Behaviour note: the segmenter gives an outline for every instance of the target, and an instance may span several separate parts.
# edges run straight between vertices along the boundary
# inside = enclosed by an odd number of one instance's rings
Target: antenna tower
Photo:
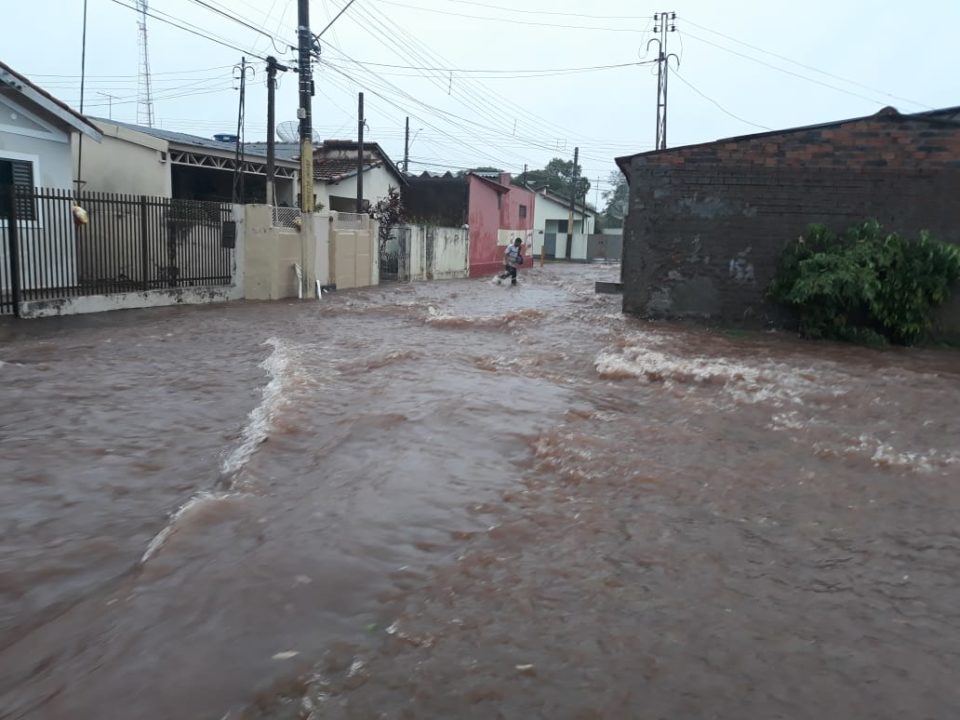
[[[136,6],[140,14],[138,40],[140,54],[137,101],[137,123],[149,127],[154,127],[154,113],[152,91],[152,82],[150,69],[147,33],[147,22],[148,0],[137,0]]]

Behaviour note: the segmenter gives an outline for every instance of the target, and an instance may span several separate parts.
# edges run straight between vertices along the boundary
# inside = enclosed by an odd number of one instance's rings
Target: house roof
[[[298,159],[300,155],[300,143],[279,142],[275,142],[275,158],[293,161]],[[253,142],[251,143],[244,143],[245,152],[251,155],[267,157],[267,142]]]
[[[539,190],[534,191],[537,196],[544,197],[558,204],[568,208],[570,204],[570,198],[558,194],[544,187]],[[598,211],[585,203],[581,202],[576,202],[576,210],[583,214],[596,215]]]
[[[0,61],[0,92],[4,92],[5,88],[11,88],[67,125],[89,137],[99,142],[102,136],[98,128],[83,115],[32,82],[27,78],[4,63]]]
[[[471,171],[465,174],[468,176],[472,176],[476,178],[480,181],[486,184],[496,191],[502,194],[510,193],[510,188],[488,177]]]
[[[185,133],[100,118],[93,118],[99,122],[116,125],[160,139],[164,140],[171,144],[187,148],[214,151],[218,154],[234,155],[236,151],[235,143],[223,142],[212,139]],[[248,150],[248,144],[244,144],[245,157],[262,159],[266,157],[265,148],[263,153]],[[285,165],[297,165],[292,160],[282,157],[278,154],[276,160]]]
[[[320,145],[315,147],[314,163],[315,167],[322,162],[343,159],[352,164],[352,172],[344,172],[336,177],[337,181],[356,174],[357,157],[349,158],[328,158],[326,154],[333,151],[350,152],[356,153],[358,149],[358,142],[353,140],[336,140],[324,140]],[[408,184],[406,177],[399,169],[378,143],[374,142],[364,142],[364,149],[376,154],[380,158],[380,162],[372,161],[369,166],[365,166],[365,172],[369,169],[383,165],[396,176],[402,185]],[[314,178],[321,179],[316,168]]]
[[[712,141],[658,150],[646,151],[616,158],[617,166],[626,174],[630,160],[639,157],[655,156],[692,148],[703,147],[723,143],[735,143],[814,130],[834,128],[871,119],[887,119],[892,121],[913,120],[921,120],[938,125],[960,125],[960,106],[956,106],[909,114],[902,114],[892,107],[887,106],[874,114],[816,124],[788,128],[719,139]]]
[[[338,182],[357,175],[357,160],[350,158],[328,158],[320,157],[314,160],[314,179],[326,182]],[[365,172],[385,165],[382,161],[365,162],[363,170]]]

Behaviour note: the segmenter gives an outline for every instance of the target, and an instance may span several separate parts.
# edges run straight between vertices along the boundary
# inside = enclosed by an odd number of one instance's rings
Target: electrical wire
[[[745,124],[768,131],[772,130],[772,128],[752,122],[732,113],[715,100],[702,92],[686,79],[676,70],[672,70],[671,74],[679,79],[688,87],[703,98],[715,106],[727,115]]]
[[[522,9],[476,2],[472,0],[447,0],[450,2],[467,5],[475,6],[488,9],[494,9],[517,13],[540,15],[547,15],[573,17],[608,20],[635,20],[652,19],[652,16],[620,15],[609,15],[601,16],[582,13],[576,13],[559,11],[541,10],[526,10]]]
[[[388,40],[397,47],[398,53],[402,55],[404,50],[428,65],[433,61],[427,55],[434,55],[443,62],[448,61],[424,47],[422,52],[403,39],[399,34],[395,35],[388,32],[390,29],[372,13],[379,11],[370,11],[366,8],[359,8],[355,19],[358,23],[360,18],[368,20],[360,26],[386,47],[388,43],[382,38],[377,36],[368,25],[375,28],[379,26]],[[510,101],[480,83],[476,83],[486,94],[482,95],[472,90],[468,83],[465,87],[465,98],[457,98],[470,111],[484,117],[488,117],[492,115],[490,97],[498,97],[507,105],[511,105]],[[512,132],[505,131],[480,124],[454,115],[458,119],[491,130],[500,135],[511,137],[515,137]],[[540,148],[555,152],[554,148],[543,145],[541,141],[532,139],[527,142]],[[442,90],[444,83],[438,83],[436,78],[425,74],[425,77]],[[513,123],[513,118],[508,118],[504,121],[501,115],[501,120],[508,126]],[[539,117],[527,111],[522,112],[532,117]],[[337,48],[333,48],[339,52],[352,60]],[[567,132],[562,126],[557,126],[562,131]],[[375,76],[382,82],[379,73]],[[392,87],[398,87],[391,83]]]
[[[246,20],[232,14],[204,0],[190,0],[192,3],[209,10],[223,17],[233,21],[244,27],[249,29],[268,38],[273,39],[273,36],[263,28],[252,24]]]
[[[532,21],[526,21],[509,18],[501,18],[468,14],[408,4],[394,0],[375,0],[375,2],[419,11],[478,20],[540,27],[548,27],[592,31],[640,33],[644,31],[633,28],[617,27],[600,27],[585,25],[573,25]]]
[[[645,61],[576,68],[532,70],[525,71],[519,70],[512,71],[504,70],[460,70],[419,66],[408,66],[392,64],[360,61],[368,65],[379,67],[387,67],[405,69],[422,72],[427,71],[437,73],[435,77],[446,81],[450,73],[456,74],[460,73],[469,74],[469,79],[494,79],[498,80],[511,79],[522,79],[555,77],[633,67],[655,64],[657,61]],[[381,72],[382,75],[398,77],[415,77],[420,72],[408,73],[397,73]],[[475,74],[484,72],[491,73],[487,75]]]
[[[134,6],[129,5],[119,0],[109,0],[115,4],[140,14],[144,14],[158,21],[172,26],[199,37],[258,59],[265,61],[265,57],[248,49],[246,49],[228,40],[210,35],[189,24],[185,25],[178,23],[174,17],[158,11],[144,11]]]
[[[887,97],[929,109],[934,109],[930,105],[896,95],[890,93],[835,74],[798,61],[741,40],[735,37],[712,29],[684,17],[683,21],[688,24],[724,38],[743,46],[790,63],[811,71],[861,88],[865,90],[878,93]]]
[[[689,32],[685,30],[686,35],[696,40],[731,54],[762,65],[780,72],[806,81],[830,89],[864,100],[874,104],[884,104],[884,102],[816,79],[792,71],[772,64],[762,60],[716,43]]]

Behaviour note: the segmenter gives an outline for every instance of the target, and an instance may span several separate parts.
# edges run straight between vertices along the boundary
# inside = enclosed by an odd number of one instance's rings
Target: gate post
[[[149,253],[148,230],[148,213],[147,196],[141,194],[140,201],[140,249],[141,253],[140,266],[142,282],[142,286],[144,290],[149,290]]]
[[[11,184],[9,188],[9,209],[7,221],[8,225],[8,247],[11,278],[11,289],[14,315],[20,318],[20,305],[22,292],[21,281],[21,271],[17,208],[17,185]]]

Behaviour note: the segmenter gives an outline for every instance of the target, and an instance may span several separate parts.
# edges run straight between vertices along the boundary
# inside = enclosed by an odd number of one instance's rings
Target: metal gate
[[[0,187],[0,314],[16,314],[20,302],[196,286],[223,286],[232,283],[232,251],[224,241],[223,228],[233,215],[230,204],[90,192],[78,195],[68,190],[49,190],[19,186]],[[74,207],[81,206],[86,213],[86,223],[78,222]]]
[[[389,237],[381,243],[379,251],[380,283],[396,282],[405,282],[409,280],[410,227],[398,227],[391,230]]]

